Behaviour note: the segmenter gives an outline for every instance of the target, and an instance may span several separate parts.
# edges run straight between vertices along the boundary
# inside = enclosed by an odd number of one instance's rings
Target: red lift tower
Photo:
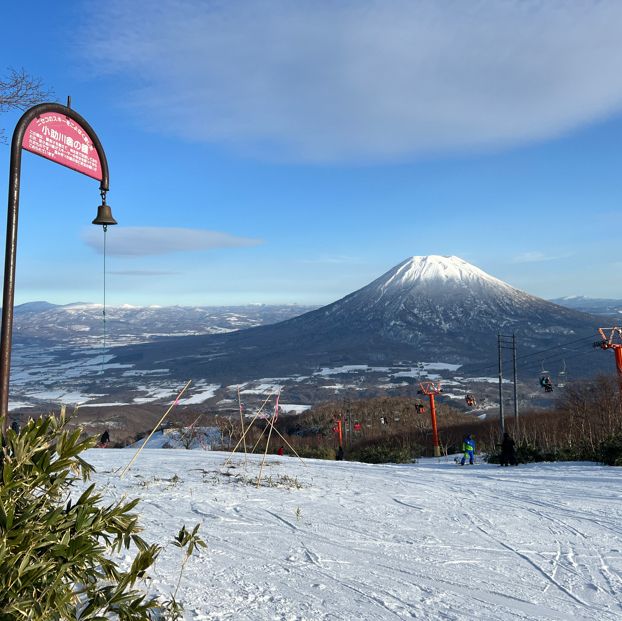
[[[602,341],[594,343],[594,347],[599,347],[605,350],[611,349],[614,353],[618,376],[621,382],[621,391],[622,389],[622,328],[618,327],[613,327],[611,328],[599,328],[599,332],[602,338]]]
[[[434,454],[435,457],[440,457],[440,447],[439,443],[437,425],[435,405],[435,396],[442,392],[440,382],[436,383],[430,381],[421,382],[420,384],[419,394],[423,394],[429,397],[433,438]]]

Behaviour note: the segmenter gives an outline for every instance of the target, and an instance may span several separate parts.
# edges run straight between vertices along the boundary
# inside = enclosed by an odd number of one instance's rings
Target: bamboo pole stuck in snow
[[[298,458],[305,467],[308,465],[302,459],[296,451],[287,440],[280,432],[277,428],[273,426],[274,431],[278,434],[281,439],[285,442],[288,447]]]
[[[223,465],[225,468],[231,460],[236,451],[240,444],[244,441],[246,436],[261,413],[266,404],[270,398],[274,394],[272,391],[265,400],[258,411],[255,415],[251,422],[247,427],[242,436],[234,448],[231,452],[231,455],[227,459]]]
[[[273,431],[278,434],[288,447],[298,458],[306,468],[307,465],[288,441],[280,432],[274,425],[278,416],[278,412],[279,402],[281,390],[277,395],[274,420],[272,421],[268,418],[268,423]],[[263,435],[263,431],[260,437],[260,440]],[[259,443],[259,439],[257,443],[255,446]]]
[[[149,440],[171,411],[174,407],[178,403],[180,398],[190,385],[192,380],[189,380],[179,393],[174,401],[166,411],[164,414],[147,437],[132,459],[120,474],[120,478],[123,478],[126,473],[132,465],[146,445]]]
[[[277,434],[306,468],[307,465],[290,443],[288,441],[274,425],[271,419],[266,419],[268,424],[271,428]],[[247,429],[249,431],[263,409],[267,401],[267,398],[262,405],[259,411],[253,419]],[[253,454],[259,444],[265,432],[266,428],[264,428],[255,444],[251,450]],[[240,440],[232,452],[233,454],[242,440],[241,438]],[[230,458],[224,463],[225,467]],[[275,393],[270,393],[268,400],[273,394]]]
[[[260,435],[259,437],[253,446],[251,453],[254,454],[257,447],[262,439],[265,432],[268,427],[269,426],[265,426],[262,430]]]
[[[278,405],[280,394],[280,390],[276,399],[275,410],[272,416],[269,420],[270,429],[266,443],[266,447],[263,458],[261,464],[256,486],[259,487],[264,466],[267,454],[269,447],[272,430],[274,429],[274,423],[278,414]]]
[[[241,398],[240,393],[240,387],[238,384],[237,391],[241,426],[242,438],[244,443],[245,465],[247,462],[247,451],[245,435],[244,430],[244,419],[243,415]]]

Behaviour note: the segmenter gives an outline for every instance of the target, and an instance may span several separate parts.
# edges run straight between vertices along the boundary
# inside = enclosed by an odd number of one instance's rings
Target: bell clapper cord
[[[103,325],[103,340],[102,363],[102,375],[104,373],[106,358],[106,339],[107,335],[106,330],[106,261],[107,251],[106,247],[107,235],[107,224],[102,225],[103,233],[103,309],[102,313]],[[106,197],[106,193],[103,189],[101,192],[102,204],[105,204]]]

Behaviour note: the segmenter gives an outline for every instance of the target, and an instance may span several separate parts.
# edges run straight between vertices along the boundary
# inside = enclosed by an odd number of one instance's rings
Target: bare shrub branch
[[[15,110],[25,110],[37,104],[50,99],[53,95],[52,91],[44,86],[41,79],[30,75],[22,68],[17,70],[12,68],[8,68],[6,77],[0,80],[0,114]],[[0,129],[0,142],[7,142],[4,129]]]

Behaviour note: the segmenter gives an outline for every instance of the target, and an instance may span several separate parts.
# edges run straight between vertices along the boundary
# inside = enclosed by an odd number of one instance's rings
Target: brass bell
[[[110,206],[104,202],[98,207],[97,216],[92,222],[92,224],[105,226],[110,225],[116,225],[117,221],[113,218]]]

